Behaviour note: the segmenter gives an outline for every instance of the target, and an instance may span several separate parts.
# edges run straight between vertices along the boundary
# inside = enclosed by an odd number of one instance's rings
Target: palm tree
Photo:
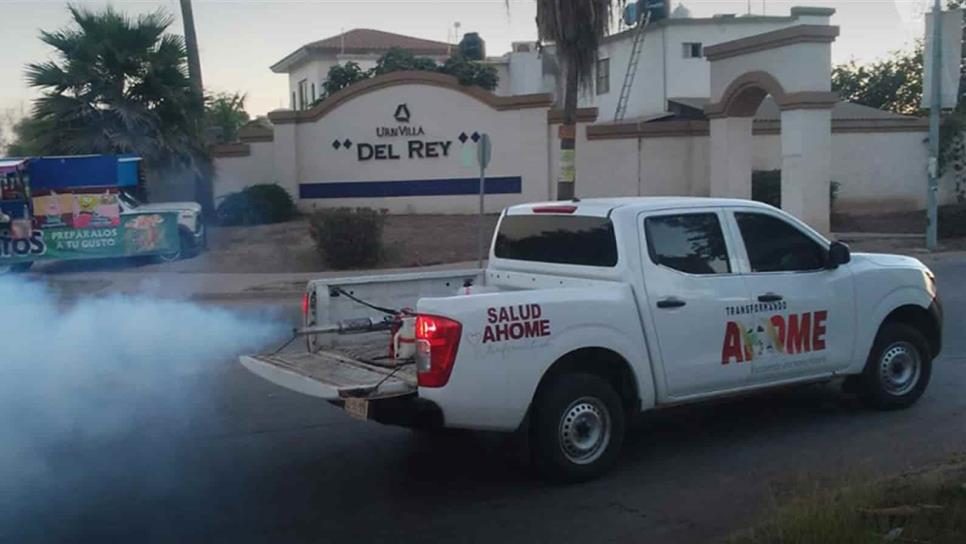
[[[174,20],[161,10],[132,19],[110,7],[98,12],[75,6],[68,6],[73,24],[58,31],[40,33],[40,39],[55,49],[55,61],[28,64],[26,73],[29,84],[43,90],[43,95],[35,101],[32,116],[34,122],[45,129],[36,139],[36,145],[46,153],[80,154],[87,153],[135,153],[143,157],[155,175],[184,177],[186,173],[197,180],[210,179],[211,166],[203,139],[203,116],[196,100],[187,74],[185,45],[181,36],[165,33]]]
[[[537,8],[536,21],[539,41],[556,45],[556,53],[565,76],[563,108],[563,121],[560,131],[560,176],[558,180],[557,195],[560,200],[574,198],[576,177],[574,164],[578,92],[591,87],[601,39],[608,33],[613,18],[614,10],[622,7],[626,0],[536,0]]]

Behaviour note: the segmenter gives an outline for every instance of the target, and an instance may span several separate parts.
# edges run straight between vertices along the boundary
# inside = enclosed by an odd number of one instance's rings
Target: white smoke
[[[51,472],[48,459],[52,444],[82,444],[139,432],[144,420],[160,415],[187,429],[216,399],[220,375],[239,353],[257,351],[284,336],[288,323],[273,313],[242,313],[188,302],[129,296],[83,297],[67,303],[42,284],[10,276],[0,277],[0,486],[23,498],[36,485],[60,476]]]

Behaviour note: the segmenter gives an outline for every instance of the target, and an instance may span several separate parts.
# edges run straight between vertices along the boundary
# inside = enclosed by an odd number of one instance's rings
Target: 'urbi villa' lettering
[[[422,126],[416,126],[400,125],[395,127],[377,127],[376,132],[378,137],[390,137],[407,136],[405,137],[421,136],[426,135]]]

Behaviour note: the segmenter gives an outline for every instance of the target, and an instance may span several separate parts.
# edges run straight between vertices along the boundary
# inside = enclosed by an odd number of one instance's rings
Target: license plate
[[[344,400],[344,408],[350,417],[363,420],[368,420],[368,415],[369,401],[365,399],[349,397]]]

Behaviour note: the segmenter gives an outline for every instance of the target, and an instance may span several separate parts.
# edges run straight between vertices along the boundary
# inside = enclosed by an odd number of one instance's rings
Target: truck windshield
[[[507,259],[553,263],[605,267],[614,267],[618,260],[616,240],[612,223],[609,218],[585,216],[555,215],[508,215],[502,219],[496,239],[494,251],[496,257]]]

